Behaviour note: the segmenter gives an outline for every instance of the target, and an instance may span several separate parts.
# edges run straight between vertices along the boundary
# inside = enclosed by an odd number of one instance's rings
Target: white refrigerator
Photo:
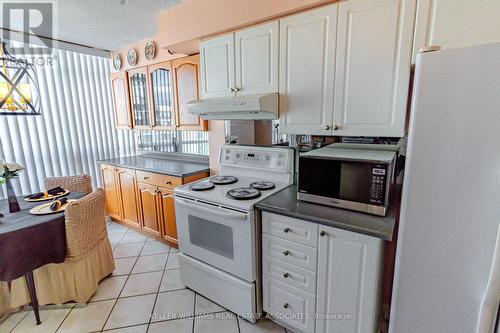
[[[417,57],[404,180],[389,333],[459,333],[494,333],[497,320],[500,295],[500,43],[474,47],[421,53]]]

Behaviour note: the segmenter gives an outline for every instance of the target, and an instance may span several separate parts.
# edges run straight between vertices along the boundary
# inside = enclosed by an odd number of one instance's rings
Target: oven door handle
[[[177,197],[174,199],[178,202],[177,203],[183,206],[187,207],[208,213],[220,216],[225,218],[234,219],[246,220],[247,218],[247,214],[241,213],[242,214],[236,213],[226,213],[207,206],[200,202],[196,202],[196,204],[194,204],[183,199]]]

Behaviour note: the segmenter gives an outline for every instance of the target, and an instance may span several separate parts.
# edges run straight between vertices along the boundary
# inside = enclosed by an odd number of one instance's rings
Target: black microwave
[[[359,149],[335,148],[329,146],[315,150],[302,154],[299,158],[298,183],[298,199],[304,201],[357,211],[380,216],[385,216],[389,207],[390,193],[390,188],[394,171],[396,156],[395,151]]]

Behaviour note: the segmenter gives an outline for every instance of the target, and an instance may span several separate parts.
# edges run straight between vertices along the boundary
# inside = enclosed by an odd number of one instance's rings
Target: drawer
[[[280,260],[269,257],[264,255],[262,259],[263,269],[263,274],[287,285],[295,287],[310,294],[315,295],[316,293],[316,273],[285,262]]]
[[[305,221],[281,215],[266,212],[262,212],[262,231],[265,233],[312,247],[317,249],[318,237],[318,224]]]
[[[306,333],[313,333],[315,328],[315,320],[314,316],[315,310],[315,297],[299,290],[288,286],[271,278],[263,276],[263,308],[270,316],[274,317],[280,322],[292,329],[296,329]]]
[[[156,186],[159,186],[165,188],[173,188],[182,184],[182,179],[179,177],[170,176],[161,174],[142,171],[137,171],[137,181],[145,183]]]
[[[317,267],[317,250],[300,244],[265,234],[262,234],[262,254],[270,257],[275,258],[300,267],[305,268],[316,273]]]

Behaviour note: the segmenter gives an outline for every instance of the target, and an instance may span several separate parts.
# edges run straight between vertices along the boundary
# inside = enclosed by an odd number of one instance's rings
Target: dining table
[[[0,281],[10,282],[24,276],[26,281],[37,325],[41,324],[39,313],[39,308],[33,274],[34,270],[47,264],[64,262],[66,255],[65,211],[44,215],[35,215],[29,212],[32,208],[48,202],[28,202],[21,195],[18,199],[21,210],[15,213],[9,213],[8,203],[7,199],[0,200],[0,212],[5,216],[0,222]],[[79,199],[86,195],[82,192],[73,192],[65,196],[69,199]]]

